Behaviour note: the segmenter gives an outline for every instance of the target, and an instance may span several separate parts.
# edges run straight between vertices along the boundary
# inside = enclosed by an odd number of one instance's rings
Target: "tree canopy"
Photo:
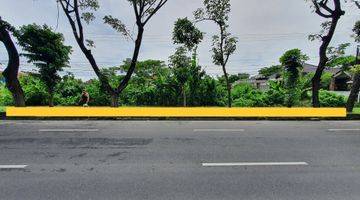
[[[18,40],[19,44],[26,53],[20,54],[26,57],[29,63],[33,63],[39,70],[40,75],[42,81],[47,85],[48,91],[51,97],[54,92],[55,87],[60,78],[58,72],[63,70],[64,67],[68,67],[69,62],[70,58],[69,58],[71,51],[71,47],[64,45],[64,38],[62,34],[53,32],[51,28],[46,25],[41,26],[34,24],[29,24],[21,27],[15,34]],[[51,102],[49,102],[50,106],[53,106]]]

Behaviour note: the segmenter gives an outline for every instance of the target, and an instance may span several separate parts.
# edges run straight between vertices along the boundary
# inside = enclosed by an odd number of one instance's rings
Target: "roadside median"
[[[347,114],[345,108],[233,108],[205,107],[186,108],[174,107],[122,107],[118,108],[100,107],[19,107],[6,107],[6,118],[76,118],[148,118],[152,119],[161,118],[188,118],[192,119],[201,118],[235,119],[274,118],[288,118],[346,118]]]

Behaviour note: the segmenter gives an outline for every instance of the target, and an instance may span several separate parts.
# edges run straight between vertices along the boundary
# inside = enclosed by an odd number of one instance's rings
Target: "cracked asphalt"
[[[282,199],[301,200],[305,199],[328,200],[360,200],[360,121],[85,121],[59,121],[5,120],[0,122],[0,165],[28,165],[22,169],[0,169],[0,199],[8,200],[17,199],[140,199],[153,199],[157,200],[180,199],[188,200],[193,199],[216,200],[223,199],[277,200]],[[204,167],[201,163],[250,163],[266,162],[270,163],[297,162],[304,162],[309,165],[278,166],[272,163],[266,166],[234,166]]]

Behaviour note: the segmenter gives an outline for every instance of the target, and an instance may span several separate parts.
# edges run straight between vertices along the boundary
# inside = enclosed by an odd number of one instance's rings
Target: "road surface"
[[[360,121],[355,121],[75,121],[0,121],[0,199],[8,200],[15,199],[118,199],[188,200],[197,199],[212,200],[237,200],[241,199],[252,200],[305,200],[309,199],[324,200],[360,200]]]

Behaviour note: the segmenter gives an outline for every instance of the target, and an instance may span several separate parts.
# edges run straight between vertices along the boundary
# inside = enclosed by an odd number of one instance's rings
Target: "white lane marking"
[[[308,163],[304,162],[242,162],[238,163],[202,163],[202,166],[205,167],[225,167],[242,166],[305,166],[309,165]]]
[[[24,169],[29,165],[0,165],[0,169],[4,169],[2,170],[7,169]]]
[[[193,132],[243,132],[246,130],[242,129],[193,129]]]
[[[40,129],[39,132],[97,132],[100,130],[98,129]]]
[[[360,129],[328,129],[328,131],[333,132],[349,131],[360,131]]]

